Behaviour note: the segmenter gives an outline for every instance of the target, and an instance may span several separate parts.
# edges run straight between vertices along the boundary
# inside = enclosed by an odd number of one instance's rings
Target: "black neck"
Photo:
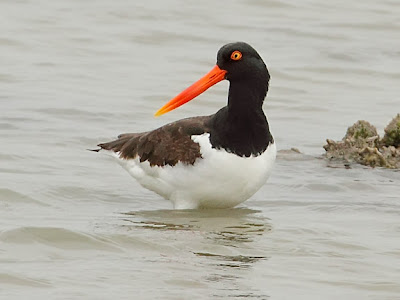
[[[262,106],[268,90],[268,84],[263,86],[263,88],[260,87],[258,82],[254,82],[248,81],[244,82],[238,81],[240,82],[232,82],[229,87],[228,104],[228,109],[233,112],[237,111],[248,110],[262,110]]]
[[[273,138],[269,131],[269,125],[262,109],[262,105],[268,89],[268,81],[261,83],[256,80],[245,81],[231,82],[229,90],[228,105],[216,113],[211,121],[210,141],[213,147],[218,149],[222,148],[237,155],[248,157],[252,155],[258,155],[264,152],[270,143],[273,142]]]

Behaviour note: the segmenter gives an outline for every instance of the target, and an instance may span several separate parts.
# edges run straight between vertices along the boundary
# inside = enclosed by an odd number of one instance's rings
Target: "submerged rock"
[[[348,163],[354,162],[373,167],[400,168],[400,113],[389,123],[385,130],[385,135],[383,139],[380,139],[375,127],[368,122],[363,120],[358,121],[350,127],[347,130],[346,134],[342,140],[337,142],[329,139],[327,139],[327,144],[323,147],[326,151],[326,157],[332,160],[342,160]]]

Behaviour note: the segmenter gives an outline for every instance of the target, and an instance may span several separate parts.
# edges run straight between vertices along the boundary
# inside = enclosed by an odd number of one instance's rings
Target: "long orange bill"
[[[205,91],[212,86],[221,81],[225,78],[226,71],[219,68],[218,65],[215,65],[212,70],[199,80],[183,91],[157,111],[154,116],[159,116],[173,110],[178,107],[188,102],[196,97]]]

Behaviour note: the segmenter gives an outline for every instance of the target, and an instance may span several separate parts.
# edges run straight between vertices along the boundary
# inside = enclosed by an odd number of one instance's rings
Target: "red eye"
[[[231,59],[235,61],[237,61],[241,59],[242,57],[242,53],[240,51],[236,50],[237,51],[233,51],[231,55]]]

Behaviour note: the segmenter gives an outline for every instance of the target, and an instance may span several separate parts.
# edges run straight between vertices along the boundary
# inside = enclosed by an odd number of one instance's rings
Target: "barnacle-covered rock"
[[[327,144],[323,147],[326,151],[326,156],[331,159],[341,159],[347,162],[358,161],[359,157],[359,151],[367,147],[375,147],[379,139],[376,128],[366,121],[360,120],[347,129],[346,134],[342,140],[336,142],[330,139],[327,139]]]
[[[391,122],[389,123],[385,129],[385,134],[382,140],[382,144],[386,146],[390,146],[399,147],[400,145],[400,114],[397,114],[397,116],[393,118]]]
[[[365,139],[373,137],[378,136],[378,134],[376,128],[368,122],[364,120],[359,120],[350,127],[348,128],[345,137],[342,139],[347,139],[364,141]]]
[[[400,114],[399,114],[386,126],[384,139],[380,140],[376,128],[368,122],[363,120],[358,121],[350,127],[348,129],[346,134],[342,140],[337,142],[329,139],[327,139],[327,144],[323,147],[326,151],[326,157],[331,160],[342,160],[347,163],[354,162],[373,167],[400,168]]]

